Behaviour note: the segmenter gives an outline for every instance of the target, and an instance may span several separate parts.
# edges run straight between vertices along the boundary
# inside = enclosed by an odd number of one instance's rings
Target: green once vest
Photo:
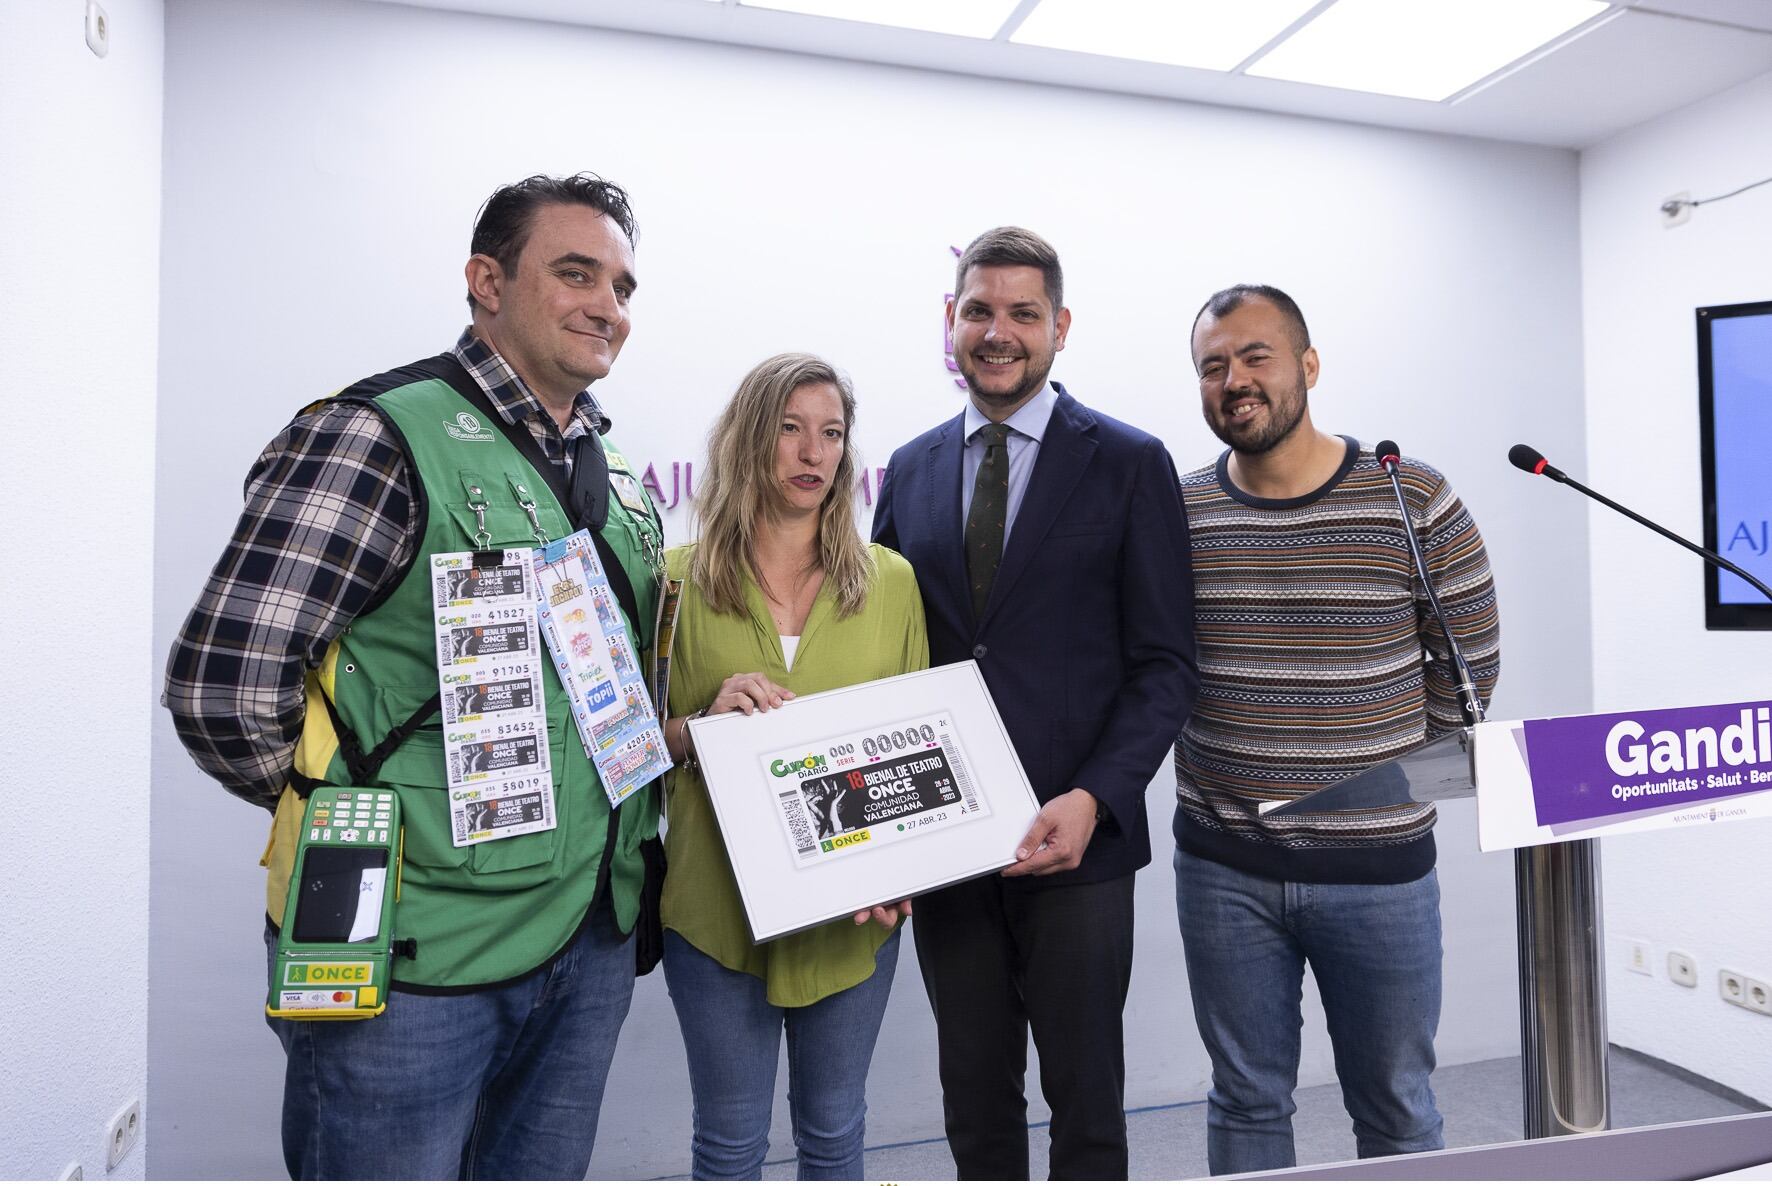
[[[451,845],[443,735],[435,723],[419,729],[387,758],[374,783],[398,792],[405,821],[402,868],[394,934],[417,941],[416,957],[396,963],[396,985],[450,988],[498,983],[531,971],[562,950],[586,919],[609,837],[615,841],[608,872],[615,916],[624,933],[634,926],[643,877],[639,843],[658,834],[657,787],[647,787],[622,804],[611,832],[611,810],[594,766],[584,753],[567,695],[541,643],[557,825],[554,829],[459,848]],[[410,570],[387,598],[347,627],[329,661],[335,707],[367,752],[439,690],[429,555],[475,549],[478,524],[468,505],[470,486],[484,491],[490,548],[535,546],[534,529],[515,489],[522,485],[550,539],[569,535],[568,517],[542,478],[502,432],[442,380],[426,379],[386,391],[374,400],[403,436],[424,493],[422,531]],[[602,535],[631,577],[643,622],[627,622],[638,655],[649,642],[658,592],[642,533],[658,543],[655,521],[641,518],[611,491],[609,520]],[[342,755],[332,752],[324,773],[302,772],[340,785],[350,782]],[[309,721],[326,710],[310,703]],[[623,472],[616,453],[610,470]]]

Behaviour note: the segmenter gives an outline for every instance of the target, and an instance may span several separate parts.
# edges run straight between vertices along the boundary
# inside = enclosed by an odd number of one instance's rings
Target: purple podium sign
[[[1772,789],[1772,700],[1723,705],[1524,721],[1525,739],[1537,821],[1542,826],[1574,822]]]

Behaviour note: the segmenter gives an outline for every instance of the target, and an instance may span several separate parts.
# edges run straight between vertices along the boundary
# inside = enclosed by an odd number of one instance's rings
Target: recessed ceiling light
[[[1340,0],[1245,71],[1251,75],[1431,101],[1442,101],[1608,9],[1606,0]]]
[[[1093,54],[1206,69],[1231,70],[1312,8],[1318,0],[1107,0],[1042,0],[1011,37],[1012,42]]]
[[[768,9],[976,38],[992,38],[1018,5],[1016,0],[741,0],[743,6]]]

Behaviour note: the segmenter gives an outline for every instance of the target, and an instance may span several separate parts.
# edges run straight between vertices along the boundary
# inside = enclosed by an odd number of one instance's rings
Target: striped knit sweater
[[[1391,485],[1369,449],[1346,437],[1349,452],[1340,470],[1319,491],[1291,500],[1258,499],[1233,487],[1227,474],[1228,455],[1181,478],[1192,546],[1197,641],[1202,688],[1175,752],[1179,801],[1174,824],[1177,844],[1192,854],[1269,878],[1309,882],[1384,884],[1416,880],[1434,867],[1433,805],[1261,817],[1256,806],[1263,800],[1294,798],[1385,761],[1460,724],[1447,661],[1424,662],[1423,648],[1443,657],[1444,638],[1417,583]],[[1487,557],[1475,523],[1439,471],[1404,457],[1398,473],[1441,604],[1488,701],[1499,672],[1499,618]]]

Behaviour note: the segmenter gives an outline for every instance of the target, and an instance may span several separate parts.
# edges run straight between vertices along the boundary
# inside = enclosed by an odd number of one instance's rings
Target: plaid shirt
[[[200,767],[246,801],[272,810],[289,778],[305,712],[305,677],[349,623],[402,579],[418,546],[417,479],[381,413],[363,405],[328,400],[298,416],[265,448],[247,477],[243,515],[172,647],[162,703],[171,710],[178,737]],[[568,440],[608,428],[609,421],[588,391],[577,394],[564,433],[507,361],[468,331],[455,343],[454,352],[508,424],[525,426],[551,461],[571,473]]]

